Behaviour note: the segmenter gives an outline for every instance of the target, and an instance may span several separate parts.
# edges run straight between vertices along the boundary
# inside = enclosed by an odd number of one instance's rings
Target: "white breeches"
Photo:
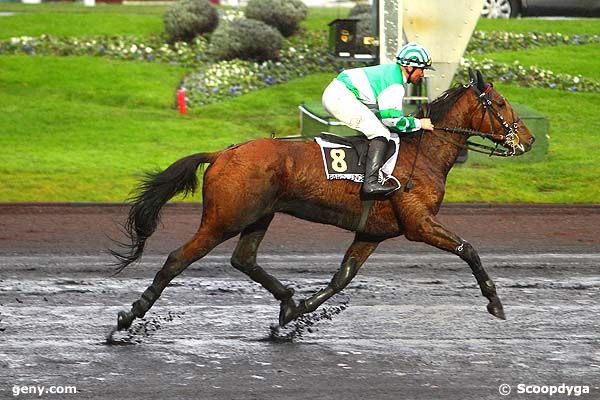
[[[322,103],[325,109],[338,120],[351,128],[362,132],[370,140],[376,137],[384,137],[389,140],[390,138],[390,132],[367,106],[360,102],[350,90],[341,81],[334,79],[327,87],[324,92],[322,98]]]

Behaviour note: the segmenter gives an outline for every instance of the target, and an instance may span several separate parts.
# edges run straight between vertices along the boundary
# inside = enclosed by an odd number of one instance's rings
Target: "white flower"
[[[573,82],[576,84],[580,82],[580,78],[577,76],[573,78]]]

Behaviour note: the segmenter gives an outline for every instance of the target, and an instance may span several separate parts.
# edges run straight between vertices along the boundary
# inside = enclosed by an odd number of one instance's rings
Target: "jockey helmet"
[[[433,70],[432,65],[432,60],[430,55],[428,51],[421,45],[415,42],[411,42],[403,46],[399,51],[396,57],[396,63],[405,66],[410,66],[420,68],[429,69]]]

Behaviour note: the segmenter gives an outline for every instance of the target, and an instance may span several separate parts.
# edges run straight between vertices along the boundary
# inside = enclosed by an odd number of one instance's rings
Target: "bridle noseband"
[[[443,127],[434,129],[452,133],[457,133],[469,136],[478,136],[492,141],[496,143],[495,147],[467,141],[466,145],[456,142],[446,137],[442,137],[445,141],[463,148],[467,148],[473,151],[488,154],[489,150],[489,156],[511,157],[515,155],[518,148],[523,152],[526,150],[520,142],[518,134],[518,123],[522,120],[514,115],[514,110],[512,110],[512,124],[509,124],[494,106],[491,100],[491,92],[493,89],[493,85],[488,83],[482,92],[473,79],[468,84],[464,85],[465,88],[471,89],[476,93],[479,104],[482,106],[482,115],[480,124],[477,130],[462,128]],[[499,122],[505,132],[501,134],[482,132],[481,129],[486,116],[486,112],[490,120],[490,126],[493,130],[494,121]],[[498,150],[498,146],[501,142],[508,149]],[[485,149],[486,151],[480,150]]]

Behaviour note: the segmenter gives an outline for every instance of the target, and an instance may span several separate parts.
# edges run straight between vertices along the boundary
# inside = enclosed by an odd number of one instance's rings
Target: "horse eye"
[[[498,100],[498,105],[503,108],[506,106],[506,103],[504,99],[502,98],[500,98],[499,102]]]

